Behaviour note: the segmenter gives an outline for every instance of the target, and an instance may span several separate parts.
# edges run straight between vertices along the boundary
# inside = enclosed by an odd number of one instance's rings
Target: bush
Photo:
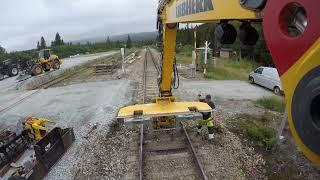
[[[192,54],[193,48],[194,50],[193,46],[189,45],[185,45],[181,46],[177,45],[176,52],[177,53],[185,54],[186,55],[190,55],[191,57]]]
[[[274,111],[280,112],[284,112],[286,107],[284,100],[278,97],[272,96],[274,97],[268,98],[264,98],[266,97],[257,100],[256,102],[255,100],[255,103],[262,106],[267,109]]]
[[[247,135],[251,138],[256,141],[259,146],[263,146],[269,149],[273,147],[275,145],[276,141],[276,132],[274,129],[267,127],[251,127],[247,129]]]

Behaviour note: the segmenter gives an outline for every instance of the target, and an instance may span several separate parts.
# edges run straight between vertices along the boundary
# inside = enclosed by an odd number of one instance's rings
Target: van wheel
[[[280,95],[281,95],[281,91],[279,87],[276,86],[273,91],[275,93],[273,94]]]
[[[249,82],[252,84],[256,83],[254,82],[254,78],[253,77],[249,77]]]

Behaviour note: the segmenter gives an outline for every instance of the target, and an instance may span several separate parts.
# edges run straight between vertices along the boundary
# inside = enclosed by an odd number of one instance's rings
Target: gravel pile
[[[121,179],[121,178],[128,168],[126,163],[128,155],[130,141],[132,141],[132,135],[133,131],[129,128],[120,127],[120,129],[112,127],[109,132],[109,127],[103,127],[100,131],[85,143],[82,145],[78,155],[83,158],[76,164],[76,174],[75,179]]]
[[[190,135],[193,143],[198,144],[196,149],[204,166],[206,172],[209,179],[266,179],[264,169],[265,162],[260,154],[255,153],[253,149],[249,147],[244,146],[241,142],[240,138],[231,132],[222,124],[218,128],[213,141],[206,140],[207,134],[206,128],[203,128],[201,135],[196,135],[196,129],[193,122],[188,122],[188,127],[190,130]]]

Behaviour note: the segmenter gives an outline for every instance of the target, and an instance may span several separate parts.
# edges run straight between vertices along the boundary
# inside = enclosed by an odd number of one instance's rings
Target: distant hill
[[[139,33],[129,33],[130,36],[133,41],[144,40],[142,41],[151,40],[155,40],[157,37],[158,33],[156,32],[141,32]],[[88,38],[75,41],[71,41],[74,43],[78,43],[95,42],[102,42],[106,41],[107,37],[108,36],[98,36],[96,37]],[[109,36],[110,40],[113,41],[126,41],[128,36],[128,34],[124,34],[120,35],[115,35]]]

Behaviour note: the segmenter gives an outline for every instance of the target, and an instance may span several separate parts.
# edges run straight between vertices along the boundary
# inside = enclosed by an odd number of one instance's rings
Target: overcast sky
[[[92,37],[112,35],[135,32],[146,32],[155,30],[156,12],[157,4],[158,0],[1,0],[0,13],[0,45],[8,51],[31,49],[35,48],[37,43],[42,35],[46,40],[48,46],[54,38],[56,32],[59,32],[65,42],[68,41],[78,40]]]

